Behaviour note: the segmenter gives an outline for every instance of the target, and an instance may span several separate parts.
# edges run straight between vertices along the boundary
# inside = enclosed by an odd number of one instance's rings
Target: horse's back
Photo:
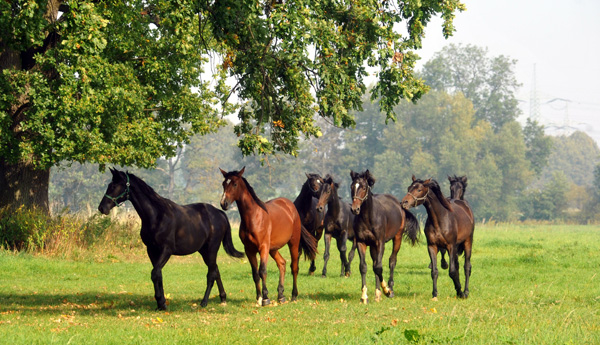
[[[293,202],[286,198],[280,197],[270,200],[265,203],[273,228],[284,228],[297,226],[297,224],[300,224],[300,219],[299,214]]]

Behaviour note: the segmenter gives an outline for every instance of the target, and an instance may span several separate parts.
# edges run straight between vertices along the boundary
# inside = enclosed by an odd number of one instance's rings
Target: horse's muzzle
[[[227,210],[229,207],[231,203],[228,201],[224,194],[222,197],[221,202],[220,200],[220,205],[223,210]]]

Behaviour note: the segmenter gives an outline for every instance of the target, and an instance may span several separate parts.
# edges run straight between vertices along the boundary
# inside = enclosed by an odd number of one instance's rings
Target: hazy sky
[[[455,22],[456,32],[447,40],[443,39],[440,19],[428,25],[423,47],[419,54],[422,58],[421,62],[426,62],[438,51],[450,43],[470,44],[488,48],[489,57],[503,55],[517,60],[515,72],[518,80],[522,85],[517,94],[523,113],[523,118],[529,115],[531,92],[533,84],[534,64],[536,72],[536,87],[540,105],[539,122],[547,127],[547,133],[552,135],[570,133],[564,128],[565,124],[583,131],[592,137],[600,144],[600,0],[569,0],[563,1],[547,0],[462,0],[468,10],[456,14]],[[564,126],[558,129],[554,126]]]

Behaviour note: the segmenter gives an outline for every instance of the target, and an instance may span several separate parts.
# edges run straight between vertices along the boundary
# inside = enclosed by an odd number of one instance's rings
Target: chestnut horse
[[[198,203],[182,206],[160,196],[148,185],[142,180],[133,174],[116,170],[110,169],[113,177],[98,208],[102,214],[108,215],[112,208],[130,200],[141,219],[141,228],[140,235],[147,248],[147,253],[153,265],[151,277],[154,287],[158,310],[167,310],[163,287],[162,269],[172,255],[188,255],[198,251],[208,267],[206,291],[201,302],[202,307],[206,306],[213,284],[217,282],[221,302],[225,304],[227,295],[223,286],[217,264],[217,255],[219,248],[222,243],[226,253],[231,256],[241,258],[243,254],[235,249],[232,241],[230,224],[225,213],[208,204]]]
[[[413,183],[409,186],[408,191],[402,200],[402,206],[406,209],[423,205],[428,215],[424,230],[426,236],[431,265],[431,274],[433,282],[432,298],[437,299],[437,279],[438,275],[437,264],[437,257],[438,248],[443,248],[448,251],[450,264],[449,269],[449,275],[453,281],[458,298],[467,298],[469,294],[469,279],[471,272],[471,257],[474,228],[474,221],[472,215],[461,200],[454,200],[450,202],[445,198],[437,182],[433,179],[423,180],[416,179],[413,175]],[[465,273],[465,288],[462,292],[459,277],[458,256],[464,253],[465,259],[464,267]]]
[[[360,260],[360,270],[362,278],[362,291],[361,302],[366,304],[368,300],[366,281],[367,268],[365,259],[367,246],[369,246],[376,280],[375,290],[375,298],[378,302],[381,298],[381,287],[386,296],[393,297],[394,278],[393,277],[397,259],[397,254],[401,246],[403,235],[410,240],[412,245],[416,244],[420,228],[418,221],[412,213],[403,209],[398,199],[389,194],[372,194],[372,188],[375,182],[374,178],[368,170],[362,173],[350,172],[352,180],[351,189],[352,204],[351,209],[355,216],[354,223],[354,230],[357,241]],[[388,285],[383,279],[382,270],[382,262],[385,245],[389,240],[393,240],[393,248],[389,260],[390,275]]]
[[[276,262],[280,273],[278,289],[278,300],[280,304],[285,302],[284,294],[285,260],[278,250],[287,244],[291,254],[291,267],[293,278],[292,301],[296,300],[298,295],[297,282],[299,256],[303,250],[305,256],[311,259],[315,258],[317,250],[317,241],[302,225],[297,209],[289,199],[283,198],[276,198],[265,203],[261,201],[243,175],[245,167],[238,171],[226,172],[220,169],[225,179],[223,183],[224,190],[220,204],[225,211],[235,201],[241,217],[241,223],[239,229],[239,235],[252,268],[252,274],[256,289],[257,306],[265,306],[270,304],[266,285],[267,271],[267,262],[269,254]],[[260,257],[260,268],[257,259],[257,253]],[[262,279],[262,294],[259,286]]]
[[[307,178],[301,189],[300,193],[294,201],[296,207],[300,216],[302,225],[315,237],[318,242],[322,236],[324,227],[323,223],[324,215],[324,211],[316,208],[318,193],[323,183],[323,178],[317,174],[305,174]],[[311,260],[311,264],[309,270],[309,275],[312,275],[316,269],[315,260]]]
[[[351,272],[351,265],[357,244],[354,234],[353,224],[354,220],[354,214],[352,213],[350,204],[343,202],[338,195],[339,184],[335,182],[331,176],[327,174],[319,192],[319,197],[317,205],[317,210],[322,213],[327,204],[327,209],[324,222],[325,235],[324,240],[325,244],[324,259],[324,264],[322,273],[322,277],[326,277],[327,271],[327,265],[330,253],[331,238],[335,238],[340,255],[341,263],[341,276],[350,276]],[[352,240],[352,246],[347,257],[346,255],[347,249],[346,242]]]

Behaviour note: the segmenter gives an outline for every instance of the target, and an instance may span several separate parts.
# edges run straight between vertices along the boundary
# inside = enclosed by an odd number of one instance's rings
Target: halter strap
[[[353,200],[356,199],[360,200],[361,202],[365,202],[364,201],[368,196],[370,190],[370,186],[368,184],[367,186],[367,190],[364,197],[360,198],[362,197],[355,196],[354,195]]]
[[[429,192],[430,189],[428,187],[427,192],[424,196],[419,198],[412,194],[410,191],[406,193],[408,194],[413,197],[413,198],[415,202],[415,206],[419,201],[423,201],[427,199]]]
[[[125,201],[129,200],[130,186],[129,176],[126,171],[125,173],[127,180],[126,185],[126,189],[124,192],[119,195],[115,197],[113,197],[105,193],[105,197],[114,202],[117,207],[120,207]],[[124,196],[126,196],[125,200],[119,203],[117,200]]]

